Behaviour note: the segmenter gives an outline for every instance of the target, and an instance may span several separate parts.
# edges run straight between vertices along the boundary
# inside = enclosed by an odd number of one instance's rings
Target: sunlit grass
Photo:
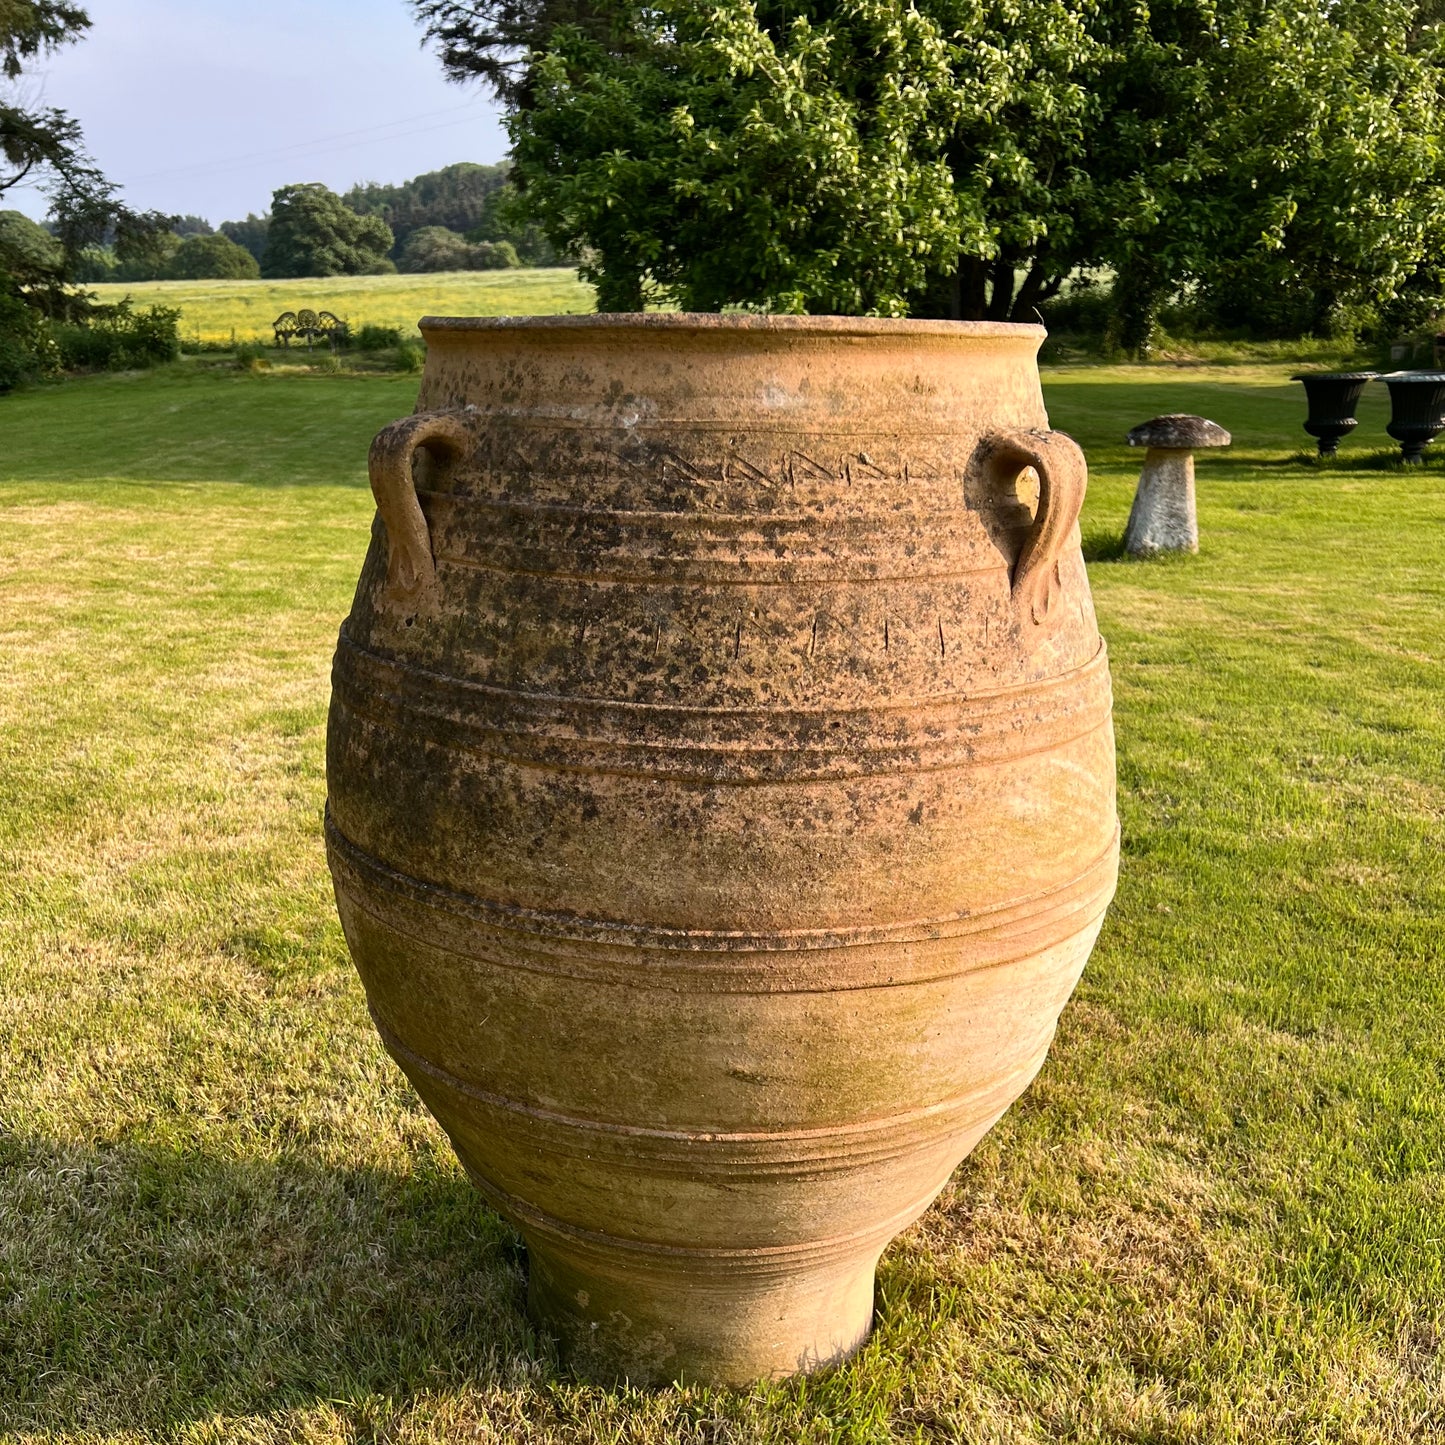
[[[1051,371],[1050,414],[1087,445],[1093,470],[1083,532],[1115,681],[1124,853],[1119,896],[1042,1077],[964,1165],[937,1206],[884,1257],[876,1335],[860,1359],[824,1377],[740,1393],[607,1391],[572,1384],[522,1318],[523,1264],[511,1233],[483,1208],[374,1035],[335,920],[320,839],[328,662],[372,522],[362,462],[371,432],[413,405],[416,378],[187,374],[105,377],[0,399],[0,1438],[39,1440],[773,1442],[1403,1442],[1445,1438],[1441,1348],[1445,1309],[1445,775],[1445,458],[1408,473],[1391,461],[1381,397],[1367,394],[1360,432],[1333,466],[1307,457],[1301,394],[1280,368],[1216,372]],[[1122,433],[1158,411],[1201,411],[1235,432],[1235,447],[1199,461],[1200,556],[1139,565],[1116,555],[1138,464]]]
[[[368,324],[399,328],[405,334],[414,336],[417,319],[425,315],[526,315],[593,311],[595,303],[592,287],[579,281],[573,268],[527,268],[499,271],[241,281],[182,281],[106,284],[89,287],[102,302],[112,303],[128,296],[139,306],[158,304],[180,308],[182,342],[273,341],[273,321],[284,311],[305,308],[332,311],[356,329]]]

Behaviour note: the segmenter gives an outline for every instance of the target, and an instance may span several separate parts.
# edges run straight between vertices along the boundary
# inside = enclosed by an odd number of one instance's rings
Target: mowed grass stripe
[[[1115,680],[1124,853],[1119,897],[1040,1079],[959,1171],[942,1200],[883,1260],[878,1332],[860,1359],[826,1377],[741,1393],[606,1391],[572,1384],[525,1325],[517,1244],[463,1180],[443,1138],[379,1047],[337,926],[319,837],[329,659],[372,523],[363,456],[373,430],[414,403],[416,379],[192,374],[104,378],[0,401],[0,556],[0,1438],[78,1440],[978,1441],[1407,1441],[1440,1437],[1445,1040],[1443,643],[1445,458],[1409,474],[1391,466],[1375,414],[1333,468],[1300,458],[1302,401],[1279,372],[1185,374],[1119,369],[1045,378],[1052,418],[1086,444],[1093,471],[1083,530]],[[1163,410],[1198,410],[1236,431],[1236,448],[1200,460],[1200,557],[1140,565],[1116,558],[1139,459],[1120,440],[1127,426]]]

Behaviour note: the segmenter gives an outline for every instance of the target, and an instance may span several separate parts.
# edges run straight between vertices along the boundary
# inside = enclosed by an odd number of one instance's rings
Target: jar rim
[[[527,316],[424,316],[418,324],[422,334],[502,331],[683,332],[699,334],[757,333],[847,336],[886,336],[1045,338],[1048,329],[1040,323],[1027,323],[854,316],[730,313],[649,312],[645,313],[598,313]]]

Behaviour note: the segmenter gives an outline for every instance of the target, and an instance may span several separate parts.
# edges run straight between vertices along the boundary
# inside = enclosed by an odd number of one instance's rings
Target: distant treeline
[[[93,248],[84,254],[77,279],[86,282],[253,278],[503,269],[508,267],[558,265],[563,261],[535,226],[513,218],[515,192],[508,179],[508,166],[458,163],[396,185],[358,184],[340,196],[318,183],[290,185],[275,191],[269,214],[224,222],[217,229],[197,216],[178,217],[171,230],[158,235],[146,254],[121,262],[108,246]]]
[[[509,165],[505,162],[494,165],[461,163],[422,175],[400,185],[386,186],[373,183],[354,186],[341,197],[345,204],[360,215],[379,215],[393,231],[394,244],[391,256],[401,270],[428,270],[434,267],[402,265],[408,243],[419,231],[443,229],[473,243],[511,244],[524,266],[561,265],[562,261],[536,225],[515,220],[510,213],[517,195],[508,178]]]

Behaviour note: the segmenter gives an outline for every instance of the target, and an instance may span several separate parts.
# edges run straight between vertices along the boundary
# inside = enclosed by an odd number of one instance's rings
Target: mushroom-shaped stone
[[[1147,556],[1163,551],[1198,551],[1198,543],[1193,452],[1197,449],[1230,445],[1230,433],[1210,420],[1195,415],[1173,414],[1154,418],[1128,432],[1128,445],[1147,447],[1136,494],[1124,538],[1125,550],[1132,556]]]

